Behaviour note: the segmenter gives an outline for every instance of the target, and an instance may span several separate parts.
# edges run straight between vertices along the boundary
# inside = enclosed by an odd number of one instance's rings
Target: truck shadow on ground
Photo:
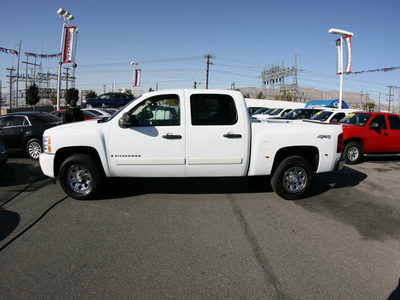
[[[356,186],[358,185],[368,177],[366,174],[345,166],[342,170],[338,172],[322,173],[315,176],[312,188],[309,194],[309,197],[317,196],[322,194],[333,188],[335,189],[342,188],[346,188]]]
[[[26,158],[21,155],[17,154],[13,154],[9,156],[9,160],[0,170],[0,188],[3,187],[15,186],[19,185],[28,184],[49,178],[43,174],[40,168],[38,161],[34,161]],[[18,159],[11,159],[16,158]]]
[[[268,177],[258,177],[212,178],[110,178],[106,180],[104,191],[99,199],[102,200],[142,195],[147,194],[223,194],[246,193],[256,193],[273,192]]]
[[[206,178],[113,178],[107,179],[104,192],[99,200],[118,198],[147,194],[229,194],[252,193],[266,193],[273,192],[270,182],[270,176],[258,176],[256,177],[228,177],[220,178],[218,177]],[[357,185],[368,176],[366,174],[347,168],[336,174],[316,174],[309,196],[312,197],[325,193],[333,188],[348,187]]]

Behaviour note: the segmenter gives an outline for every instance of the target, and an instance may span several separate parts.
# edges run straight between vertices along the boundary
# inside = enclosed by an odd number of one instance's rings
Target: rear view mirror
[[[139,125],[139,123],[137,120],[132,114],[128,113],[124,113],[122,117],[120,118],[118,123],[121,128],[130,128],[128,127]]]
[[[373,122],[373,124],[372,122],[369,126],[370,129],[378,129],[379,127],[378,123]]]

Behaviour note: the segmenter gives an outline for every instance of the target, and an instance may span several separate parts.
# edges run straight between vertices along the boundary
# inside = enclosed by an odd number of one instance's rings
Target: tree
[[[51,93],[49,97],[54,107],[57,103],[57,95],[53,93]]]
[[[289,92],[286,93],[282,95],[278,95],[274,98],[277,100],[290,101],[294,101],[293,98],[292,94]]]
[[[264,95],[263,95],[262,91],[260,91],[256,98],[257,99],[264,99]]]
[[[375,108],[375,103],[371,102],[367,102],[369,103],[363,104],[363,109],[366,110],[372,110],[372,112]]]
[[[79,90],[75,88],[71,88],[67,90],[66,97],[65,99],[67,104],[69,105],[70,101],[73,100],[78,101],[79,99]]]
[[[97,97],[97,93],[95,91],[91,90],[89,90],[85,97],[86,99],[90,99],[95,98]]]
[[[40,101],[39,90],[38,86],[35,84],[33,84],[27,89],[26,94],[26,104],[31,106],[35,105]]]

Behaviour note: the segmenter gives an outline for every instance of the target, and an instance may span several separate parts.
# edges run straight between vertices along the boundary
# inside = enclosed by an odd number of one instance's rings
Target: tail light
[[[338,135],[337,148],[337,153],[342,153],[343,149],[343,133],[342,133]]]

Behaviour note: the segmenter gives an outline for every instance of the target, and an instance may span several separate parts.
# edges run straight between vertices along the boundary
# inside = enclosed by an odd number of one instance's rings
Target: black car
[[[8,158],[8,154],[6,150],[5,146],[2,140],[0,138],[0,168],[3,167],[6,162],[7,162]]]
[[[38,160],[39,156],[42,151],[42,140],[43,132],[47,129],[62,123],[61,119],[48,113],[42,112],[18,112],[14,113],[10,113],[0,117],[0,138],[3,142],[6,148],[7,152],[26,152],[29,158],[36,160]]]
[[[124,106],[132,100],[134,99],[134,98],[132,94],[122,93],[117,93],[114,92],[110,93],[106,93],[99,96],[95,98],[83,100],[81,105],[82,107],[87,108],[99,107],[102,108],[120,108]]]

